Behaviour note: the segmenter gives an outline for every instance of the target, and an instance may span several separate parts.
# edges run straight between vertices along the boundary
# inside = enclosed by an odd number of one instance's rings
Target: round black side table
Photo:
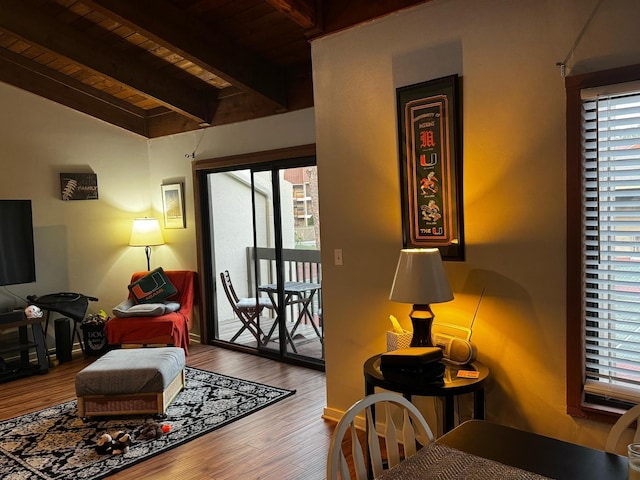
[[[465,366],[458,366],[447,363],[444,378],[444,385],[439,387],[421,385],[417,383],[402,382],[386,379],[383,375],[380,368],[381,353],[370,358],[364,363],[365,395],[373,394],[376,387],[400,393],[410,401],[413,395],[437,397],[443,398],[443,416],[444,434],[454,428],[454,397],[464,394],[473,393],[474,419],[485,419],[485,406],[484,385],[489,375],[489,368],[477,361]],[[458,371],[478,371],[477,378],[458,377]]]

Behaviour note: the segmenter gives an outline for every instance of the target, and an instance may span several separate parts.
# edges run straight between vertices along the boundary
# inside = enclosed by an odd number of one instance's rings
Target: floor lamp
[[[151,246],[163,245],[165,243],[163,237],[158,219],[152,218],[148,218],[138,218],[134,219],[131,234],[129,245],[137,247],[145,247],[145,252],[147,260],[147,270],[150,271]]]

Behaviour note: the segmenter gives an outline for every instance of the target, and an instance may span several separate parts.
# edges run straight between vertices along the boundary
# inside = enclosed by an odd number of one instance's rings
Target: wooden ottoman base
[[[77,397],[78,409],[78,413],[80,417],[119,415],[138,415],[151,414],[164,415],[168,406],[178,393],[184,388],[185,382],[184,369],[163,392],[155,393],[139,393],[115,395],[86,395]]]
[[[79,417],[137,415],[164,415],[168,406],[185,385],[184,352],[181,348],[168,347],[111,351],[92,365],[79,372],[76,378],[76,389]],[[126,378],[134,378],[135,381],[128,382]]]

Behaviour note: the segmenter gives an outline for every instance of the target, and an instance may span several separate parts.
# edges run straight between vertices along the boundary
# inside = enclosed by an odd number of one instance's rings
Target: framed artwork
[[[403,236],[403,248],[439,248],[443,260],[464,260],[461,161],[461,128],[459,86],[459,77],[455,75],[396,89],[397,107]]]
[[[186,228],[183,187],[183,183],[171,184],[161,185],[162,192],[163,210],[165,228]]]
[[[65,201],[78,200],[98,200],[98,192],[97,175],[94,173],[60,173],[60,177],[61,199]]]

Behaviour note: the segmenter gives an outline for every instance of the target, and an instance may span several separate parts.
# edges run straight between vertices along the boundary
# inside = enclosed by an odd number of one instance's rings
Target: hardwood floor
[[[335,424],[321,419],[325,402],[325,378],[322,372],[281,363],[255,356],[204,345],[191,345],[186,365],[231,376],[296,390],[296,394],[251,415],[109,477],[115,480],[137,480],[143,478],[165,480],[200,480],[204,479],[227,480],[320,480],[326,477],[326,457],[331,433]],[[35,376],[0,384],[0,421],[56,404],[75,399],[74,377],[76,373],[94,359],[75,358],[70,362],[52,368],[48,374]]]

